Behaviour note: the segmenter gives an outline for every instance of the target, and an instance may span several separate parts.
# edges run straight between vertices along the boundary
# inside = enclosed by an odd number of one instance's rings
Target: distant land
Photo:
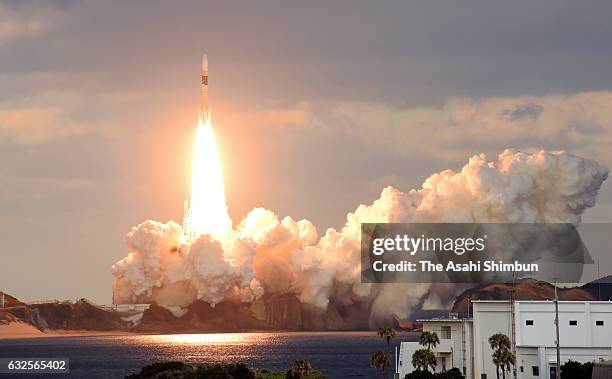
[[[543,281],[539,281],[531,279],[522,279],[513,284],[496,283],[479,285],[464,291],[456,298],[453,306],[451,312],[465,315],[472,312],[470,300],[554,300],[554,285]],[[578,287],[558,287],[558,295],[560,300],[591,301],[600,300],[607,301],[612,300],[612,276],[608,276]]]
[[[267,296],[251,304],[223,302],[213,307],[202,301],[191,304],[183,315],[178,317],[168,310],[155,304],[142,312],[126,311],[121,312],[104,309],[86,300],[27,304],[10,295],[5,293],[5,308],[0,309],[0,328],[19,328],[30,332],[51,333],[58,331],[130,332],[139,333],[181,333],[282,330],[287,331],[332,331],[369,330],[368,320],[369,310],[353,304],[340,307],[331,306],[322,314],[313,309],[304,308],[295,295]],[[554,286],[547,282],[525,279],[512,284],[495,283],[479,285],[464,291],[456,298],[451,310],[416,310],[410,320],[395,320],[394,325],[397,329],[418,330],[420,326],[415,319],[437,317],[451,312],[463,317],[471,314],[471,300],[550,300],[554,298]],[[612,300],[612,277],[607,277],[581,286],[558,289],[560,300]]]

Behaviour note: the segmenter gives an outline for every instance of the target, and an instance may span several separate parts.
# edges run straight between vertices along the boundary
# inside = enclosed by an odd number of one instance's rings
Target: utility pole
[[[560,356],[560,352],[559,329],[559,318],[558,301],[559,303],[557,288],[557,278],[555,278],[555,284],[554,288],[555,298],[554,302],[555,306],[555,316],[556,338],[556,357],[557,361],[556,374],[556,379],[560,379],[561,360]]]
[[[513,273],[512,285],[511,290],[511,300],[510,304],[511,310],[511,343],[512,353],[516,358],[516,326],[515,303],[515,273]],[[512,368],[513,378],[516,379],[517,375],[516,364]]]
[[[601,295],[601,282],[599,258],[597,261],[597,274],[598,292],[598,300],[600,301],[602,300]]]

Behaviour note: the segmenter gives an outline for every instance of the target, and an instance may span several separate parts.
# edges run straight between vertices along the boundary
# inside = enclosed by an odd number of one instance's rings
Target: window
[[[577,326],[577,320],[569,320],[569,325],[572,326]]]
[[[449,326],[442,326],[441,329],[441,339],[451,339],[451,327]]]
[[[526,320],[526,325],[529,326],[533,326],[534,324],[534,320]]]
[[[442,370],[443,372],[446,371],[446,357],[442,357],[441,360],[442,366]]]
[[[532,375],[535,376],[539,376],[539,366],[532,366]]]
[[[596,322],[596,326],[604,326],[604,321],[602,320],[597,320]]]
[[[483,373],[482,375],[481,373],[481,379],[487,379],[487,374]]]

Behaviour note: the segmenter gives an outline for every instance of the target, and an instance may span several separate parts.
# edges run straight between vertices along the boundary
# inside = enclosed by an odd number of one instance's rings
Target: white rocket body
[[[199,112],[199,124],[203,124],[210,123],[210,114],[208,98],[208,61],[207,56],[205,53],[202,58],[201,75],[201,100]],[[183,232],[188,241],[193,241],[196,236],[195,232],[190,228],[190,199],[188,198],[184,203]]]
[[[210,120],[210,115],[208,97],[208,61],[207,56],[208,55],[204,54],[202,59],[201,78],[201,101],[199,115],[199,123],[208,123]]]

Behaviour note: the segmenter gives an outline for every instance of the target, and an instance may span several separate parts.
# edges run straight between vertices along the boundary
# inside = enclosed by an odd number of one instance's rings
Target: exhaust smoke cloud
[[[303,306],[325,311],[330,304],[346,305],[354,303],[364,304],[370,311],[370,324],[395,317],[407,318],[415,307],[440,306],[451,300],[458,287],[423,284],[360,284],[360,224],[390,222],[564,222],[579,224],[584,210],[594,205],[597,193],[608,174],[608,169],[593,161],[564,152],[539,151],[531,153],[506,150],[490,162],[484,154],[473,156],[460,171],[445,170],[427,177],[421,188],[404,191],[391,187],[384,188],[379,198],[369,205],[361,205],[347,215],[346,224],[339,230],[331,228],[321,234],[310,221],[279,217],[268,209],[254,208],[240,223],[222,236],[202,235],[194,239],[185,238],[182,226],[172,221],[165,223],[148,220],[133,228],[126,237],[127,256],[111,267],[115,282],[113,287],[115,303],[155,302],[179,315],[191,303],[202,300],[214,306],[222,301],[251,302],[266,295],[295,294]]]

